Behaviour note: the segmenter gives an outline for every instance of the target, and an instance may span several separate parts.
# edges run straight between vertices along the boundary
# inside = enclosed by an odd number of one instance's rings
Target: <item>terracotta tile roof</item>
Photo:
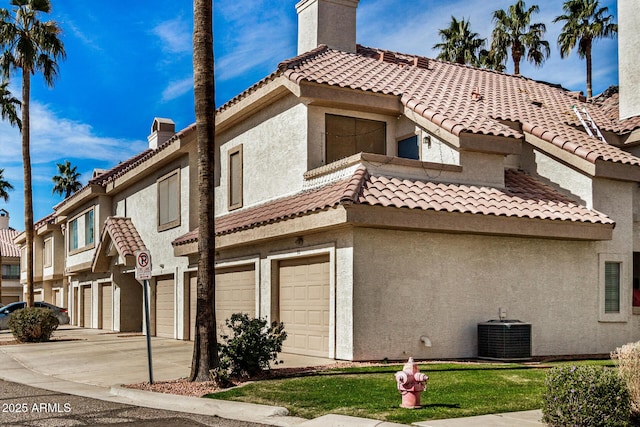
[[[505,173],[505,189],[457,184],[441,183],[374,176],[370,176],[364,183],[356,203],[378,206],[488,215],[537,219],[607,224],[613,224],[612,220],[605,215],[577,204],[556,191],[523,172],[508,169]]]
[[[223,235],[246,229],[281,221],[330,208],[342,204],[354,204],[482,215],[488,215],[549,220],[555,220],[599,224],[615,224],[610,218],[603,214],[580,205],[555,190],[523,172],[512,170],[505,171],[505,189],[499,188],[396,178],[369,174],[365,166],[360,166],[351,177],[311,190],[243,210],[230,213],[216,219],[216,235]],[[199,236],[196,229],[171,242],[175,246],[196,242]]]
[[[629,127],[622,126],[596,104],[586,102],[574,93],[559,86],[522,77],[400,53],[358,46],[358,53],[348,53],[321,46],[316,49],[280,63],[278,70],[221,107],[221,111],[236,103],[279,75],[283,76],[298,84],[304,81],[351,89],[398,96],[408,109],[456,135],[467,133],[502,136],[522,139],[525,132],[535,131],[542,139],[591,162],[598,160],[636,165],[640,165],[640,159],[587,134],[572,110],[573,105],[587,109],[594,120],[602,130],[618,133],[628,131]],[[514,129],[500,122],[507,121],[519,123],[522,130]]]
[[[13,239],[20,233],[14,229],[8,228],[10,229],[0,229],[0,255],[4,257],[11,257],[20,258],[20,248],[13,243]]]
[[[55,222],[55,215],[54,213],[50,213],[50,214],[46,216],[34,223],[34,229],[37,230],[42,227]]]
[[[116,247],[119,253],[122,257],[127,256],[134,256],[136,251],[141,250],[146,250],[146,247],[130,218],[122,217],[108,217],[105,222],[105,228],[103,233],[109,233],[112,241]]]
[[[602,93],[590,99],[590,102],[600,107],[603,112],[616,125],[614,128],[617,133],[624,133],[632,131],[640,127],[640,116],[637,116],[622,120],[619,120],[619,88],[616,86],[611,86]]]

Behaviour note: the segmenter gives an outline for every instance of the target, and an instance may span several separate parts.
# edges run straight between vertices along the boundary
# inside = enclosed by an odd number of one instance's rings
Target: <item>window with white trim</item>
[[[89,249],[93,247],[95,242],[94,235],[94,209],[93,207],[78,215],[70,221],[69,221],[67,229],[68,230],[67,234],[69,253],[77,252]]]
[[[631,287],[629,281],[631,277],[629,269],[631,262],[630,256],[619,254],[608,254],[599,254],[599,284],[598,288],[599,312],[598,319],[602,322],[628,322],[631,311],[629,296]]]
[[[52,265],[52,238],[48,238],[44,240],[43,255],[43,261],[44,267],[51,267]]]

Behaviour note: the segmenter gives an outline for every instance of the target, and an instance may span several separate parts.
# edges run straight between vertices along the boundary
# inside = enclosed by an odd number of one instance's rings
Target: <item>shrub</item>
[[[567,366],[553,369],[547,374],[545,381],[545,391],[543,395],[543,421],[551,426],[624,426],[628,423],[630,412],[630,402],[628,390],[622,380],[614,370],[596,366]]]
[[[222,334],[219,346],[220,368],[214,375],[221,383],[226,378],[252,377],[264,370],[269,370],[271,360],[276,364],[281,363],[277,360],[278,354],[282,349],[282,344],[287,337],[283,323],[273,322],[269,328],[266,319],[255,318],[251,319],[246,313],[235,313],[225,321],[227,328],[232,332],[231,336]]]
[[[16,340],[21,343],[24,342],[40,342],[49,341],[52,334],[57,328],[59,324],[58,320],[52,311],[46,308],[27,307],[16,311],[12,313],[8,321],[8,326]]]
[[[640,342],[636,342],[627,344],[615,350],[611,355],[612,359],[617,359],[618,370],[619,374],[626,383],[628,388],[631,400],[631,410],[636,417],[640,418]]]

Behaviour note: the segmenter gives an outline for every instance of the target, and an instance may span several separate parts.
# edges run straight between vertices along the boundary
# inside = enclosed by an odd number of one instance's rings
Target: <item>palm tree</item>
[[[4,169],[0,169],[0,198],[6,202],[8,202],[9,196],[8,192],[14,188],[9,182],[4,179]],[[0,302],[2,298],[2,260],[3,256],[2,251],[0,246]],[[15,110],[14,113],[15,115]]]
[[[82,188],[81,182],[79,181],[80,173],[76,172],[77,166],[72,166],[68,160],[61,164],[57,162],[58,175],[53,176],[52,179],[54,186],[52,192],[54,194],[64,195],[65,199]]]
[[[30,148],[30,99],[31,75],[41,71],[47,85],[51,88],[58,71],[57,60],[66,57],[62,41],[58,37],[61,31],[56,22],[52,21],[43,22],[39,18],[40,14],[48,14],[51,10],[50,0],[10,0],[10,4],[15,7],[11,11],[0,8],[0,45],[2,49],[0,56],[0,68],[4,77],[8,79],[12,72],[20,70],[22,78],[22,95],[21,118],[22,150],[24,174],[24,212],[26,243],[27,306],[32,307],[34,302],[33,287],[33,211]]]
[[[524,57],[536,66],[540,66],[550,55],[549,43],[542,39],[546,31],[546,26],[542,23],[531,24],[531,16],[539,11],[539,7],[535,5],[526,10],[524,0],[519,0],[514,4],[508,7],[508,11],[498,10],[493,12],[493,21],[495,25],[492,35],[491,51],[499,58],[506,58],[509,48],[514,65],[514,75],[520,75],[520,61]]]
[[[215,210],[213,192],[214,177],[215,99],[212,9],[213,5],[212,0],[194,0],[194,22],[193,45],[194,89],[197,141],[198,145],[199,205],[199,253],[197,287],[196,326],[194,349],[190,377],[190,381],[204,381],[211,380],[211,374],[219,365],[217,346],[215,306],[215,223],[213,218]]]
[[[444,42],[435,44],[433,48],[441,50],[436,58],[446,61],[455,62],[461,64],[468,64],[476,66],[479,64],[479,52],[487,40],[479,38],[479,33],[470,32],[470,22],[464,18],[459,21],[452,15],[450,24],[448,28],[439,30],[439,34]]]
[[[568,56],[573,48],[578,44],[578,57],[586,59],[586,78],[587,98],[592,97],[592,45],[594,40],[607,37],[612,38],[618,31],[617,25],[612,22],[613,16],[608,14],[608,7],[599,7],[598,0],[566,0],[563,5],[564,14],[555,18],[554,23],[565,21],[563,28],[558,37],[561,58]]]

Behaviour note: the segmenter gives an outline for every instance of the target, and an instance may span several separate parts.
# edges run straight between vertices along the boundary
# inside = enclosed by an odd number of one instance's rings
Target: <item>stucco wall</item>
[[[235,127],[217,136],[218,142],[221,146],[219,154],[220,158],[220,185],[215,188],[216,206],[216,216],[228,212],[228,154],[231,149],[242,144],[243,198],[243,208],[301,190],[303,181],[303,175],[306,170],[306,108],[296,97],[290,96],[279,100]]]
[[[424,358],[472,357],[477,355],[477,323],[498,317],[499,308],[505,309],[509,318],[532,323],[532,351],[534,355],[607,353],[617,346],[640,338],[636,317],[627,322],[603,323],[598,321],[598,257],[595,243],[466,235],[459,235],[364,229],[355,229],[354,237],[354,359],[403,359],[409,356]],[[419,342],[422,335],[430,338],[433,347],[427,348]]]

